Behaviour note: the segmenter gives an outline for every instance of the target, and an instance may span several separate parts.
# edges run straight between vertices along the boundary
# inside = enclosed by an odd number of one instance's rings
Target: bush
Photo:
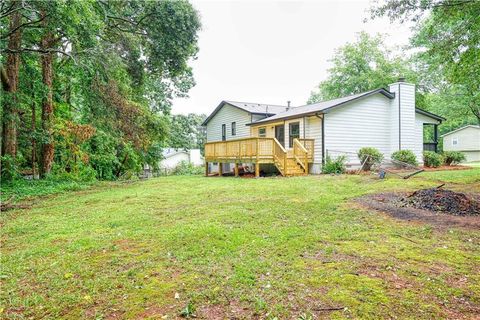
[[[10,182],[20,177],[19,170],[18,166],[14,158],[8,155],[5,155],[0,157],[1,165],[1,177],[2,181],[6,182],[6,181]]]
[[[454,165],[466,160],[466,158],[464,154],[460,152],[456,151],[444,151],[443,154],[443,160],[446,165],[451,166],[449,165]]]
[[[367,171],[370,171],[373,165],[380,164],[383,159],[383,155],[378,149],[371,147],[362,147],[358,152],[358,157],[363,164],[363,169]]]
[[[442,156],[439,154],[432,151],[425,151],[423,152],[424,166],[429,167],[438,167],[442,164],[443,160]]]
[[[410,150],[400,150],[393,153],[392,152],[391,158],[394,160],[413,165],[418,165],[415,154]]]
[[[340,156],[334,159],[333,160],[330,156],[326,156],[326,161],[322,168],[322,172],[325,174],[338,174],[345,173],[346,169],[346,164],[347,160],[346,156]]]
[[[175,168],[172,172],[173,175],[198,175],[203,174],[204,170],[204,168],[199,166],[194,166],[193,164],[186,161],[181,161]]]

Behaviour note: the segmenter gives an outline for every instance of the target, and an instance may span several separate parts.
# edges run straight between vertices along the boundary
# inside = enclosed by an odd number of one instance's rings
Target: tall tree
[[[10,20],[8,34],[8,44],[7,51],[6,72],[1,66],[2,80],[2,86],[6,94],[3,113],[2,154],[16,157],[17,150],[18,101],[17,97],[19,69],[20,69],[20,54],[18,51],[21,46],[21,31],[22,17],[20,9],[21,1],[12,1],[9,8],[10,16]]]
[[[385,16],[389,17],[392,21],[397,20],[404,21],[411,20],[416,24],[415,33],[412,39],[412,45],[419,50],[418,58],[426,65],[426,76],[441,74],[442,78],[437,80],[433,89],[439,92],[453,94],[457,99],[463,101],[458,106],[458,110],[467,109],[477,120],[480,125],[480,1],[472,0],[387,0],[381,4],[371,9],[372,17]]]
[[[358,93],[386,86],[391,83],[395,82],[400,76],[405,77],[410,81],[415,81],[415,74],[408,68],[408,64],[400,58],[393,55],[391,50],[386,47],[381,36],[377,36],[373,37],[364,32],[358,34],[356,43],[348,43],[335,51],[335,54],[331,61],[333,65],[328,71],[328,75],[327,79],[321,82],[316,89],[311,95],[307,103],[312,103]]]

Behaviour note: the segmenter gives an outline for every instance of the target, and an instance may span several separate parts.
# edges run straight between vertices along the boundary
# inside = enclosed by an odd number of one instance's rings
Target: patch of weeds
[[[195,312],[195,307],[192,302],[189,302],[185,307],[180,313],[179,315],[184,318],[192,318],[196,317]]]

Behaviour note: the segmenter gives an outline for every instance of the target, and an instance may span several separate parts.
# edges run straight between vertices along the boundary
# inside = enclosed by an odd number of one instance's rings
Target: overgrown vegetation
[[[446,166],[447,165],[454,165],[466,160],[466,159],[465,155],[461,152],[455,151],[444,151],[442,155],[443,156],[443,160]]]
[[[347,157],[343,155],[333,158],[332,157],[327,155],[325,163],[322,167],[322,173],[327,174],[341,174],[346,172],[346,169]]]
[[[480,193],[480,168],[468,170],[425,172],[406,180],[387,176],[383,181],[369,175],[318,176],[251,179],[172,176],[127,183],[112,182],[79,192],[65,193],[36,200],[31,209],[8,211],[0,216],[2,228],[1,281],[0,299],[3,319],[32,318],[74,319],[85,318],[160,318],[174,319],[181,314],[207,318],[229,318],[234,314],[237,318],[295,319],[303,315],[342,319],[398,318],[435,319],[474,317],[480,304],[478,267],[480,252],[480,234],[478,230],[454,228],[438,229],[429,225],[398,220],[360,207],[351,202],[355,197],[379,192],[410,191],[437,186],[442,183],[458,191]]]
[[[392,159],[398,161],[412,165],[416,166],[418,163],[415,154],[410,150],[400,150],[393,152],[391,156]]]
[[[196,147],[202,143],[202,132],[198,128],[201,116],[170,116],[172,98],[186,96],[190,88],[195,84],[189,62],[198,53],[197,34],[200,27],[199,15],[187,0],[143,2],[135,1],[30,1],[7,0],[0,3],[0,64],[2,91],[0,102],[2,109],[2,181],[14,180],[21,174],[44,178],[55,171],[79,176],[91,170],[97,179],[110,180],[133,175],[142,170],[144,163],[156,168],[163,146],[172,144],[176,147],[191,147],[185,143],[188,138]]]
[[[204,167],[200,166],[196,166],[193,164],[189,162],[185,161],[181,161],[174,169],[172,172],[173,175],[199,175],[204,173]]]
[[[381,163],[384,157],[382,153],[377,149],[372,147],[362,147],[358,152],[358,157],[360,161],[363,165],[363,170],[370,171],[373,166]]]
[[[424,151],[423,153],[424,165],[427,167],[438,167],[442,165],[443,163],[443,159],[442,155],[432,151]]]

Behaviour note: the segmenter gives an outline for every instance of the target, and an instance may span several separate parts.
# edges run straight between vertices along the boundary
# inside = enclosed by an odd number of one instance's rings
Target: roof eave
[[[436,120],[440,122],[441,124],[441,122],[446,120],[446,118],[440,116],[427,111],[419,108],[415,107],[415,112],[416,112],[423,115],[427,116]]]

